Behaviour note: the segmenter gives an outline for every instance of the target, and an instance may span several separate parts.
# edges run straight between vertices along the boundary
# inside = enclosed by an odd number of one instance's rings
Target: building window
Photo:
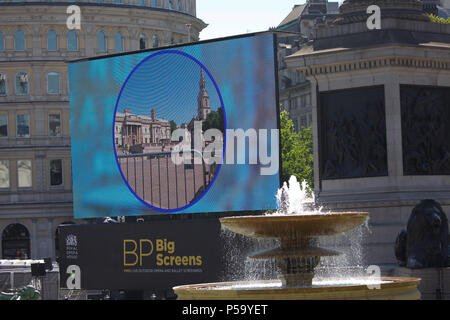
[[[139,40],[139,49],[145,49],[146,47],[146,40],[145,35],[141,34]]]
[[[53,30],[49,30],[47,33],[47,50],[50,51],[57,51],[58,49],[58,39],[56,32]]]
[[[32,161],[30,160],[18,160],[17,162],[18,178],[18,187],[21,188],[28,188],[32,187]]]
[[[0,160],[0,188],[8,188],[10,187],[9,170],[9,161],[7,160]]]
[[[0,137],[7,137],[8,135],[8,114],[0,114]]]
[[[159,41],[157,35],[153,35],[152,42],[152,47],[155,48],[159,46]]]
[[[294,129],[297,133],[299,130],[298,125],[298,121],[297,120],[293,120],[294,128]]]
[[[171,11],[174,7],[173,4],[173,0],[169,0],[168,3],[168,7]]]
[[[53,113],[48,115],[49,133],[50,136],[61,136],[61,117],[59,113]]]
[[[50,94],[59,94],[60,92],[60,78],[59,74],[54,72],[51,72],[47,74],[47,93]]]
[[[4,36],[2,32],[0,32],[0,51],[4,51],[5,47],[4,42]]]
[[[182,5],[181,0],[178,0],[178,6],[177,7],[179,8],[177,8],[180,12],[182,9]]]
[[[114,37],[115,41],[115,52],[123,52],[123,38],[120,32],[116,32]]]
[[[299,99],[298,103],[299,107],[302,108],[306,107],[306,95],[303,95],[297,98]]]
[[[157,0],[151,0],[151,6],[156,7],[157,7]]]
[[[16,94],[19,95],[27,95],[29,91],[29,81],[28,74],[25,72],[20,72],[16,74]]]
[[[0,73],[0,96],[2,95],[6,95],[6,74],[2,73]]]
[[[140,0],[138,1],[139,5],[143,6],[144,4],[145,6],[145,0]]]
[[[290,110],[292,110],[297,108],[297,100],[298,99],[294,98],[290,100]]]
[[[60,159],[50,160],[50,185],[53,186],[58,186],[62,185],[63,181],[62,168],[62,160]]]
[[[2,259],[28,259],[31,257],[30,248],[30,236],[29,232],[26,227],[19,223],[15,223],[7,226],[4,230],[2,234]]]
[[[52,136],[61,136],[61,117],[60,113],[52,113],[48,115],[49,135]]]
[[[78,51],[78,38],[77,34],[74,30],[70,30],[67,35],[68,39],[67,38],[68,43],[67,45],[68,51]]]
[[[25,49],[25,35],[23,31],[19,30],[20,31],[16,31],[14,35],[14,50],[17,51],[24,51]]]
[[[17,114],[16,117],[16,136],[19,138],[29,138],[30,136],[30,121],[29,114]]]
[[[117,4],[121,4],[121,0],[113,0],[113,2]]]
[[[307,126],[307,121],[306,116],[302,116],[300,121],[301,129],[306,128]]]
[[[106,52],[106,38],[104,32],[100,31],[99,33],[98,31],[97,40],[98,52]]]

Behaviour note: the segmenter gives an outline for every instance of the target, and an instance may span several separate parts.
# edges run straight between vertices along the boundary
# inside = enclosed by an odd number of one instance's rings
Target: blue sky
[[[150,116],[151,112],[151,108],[155,108],[156,118],[163,118],[167,120],[174,120],[176,124],[187,123],[197,114],[197,98],[199,91],[199,86],[201,66],[192,60],[184,56],[177,54],[157,54],[144,61],[133,73],[128,80],[121,95],[118,111],[123,112],[124,108],[130,109],[132,113],[142,115]],[[206,72],[204,72],[204,77],[209,95],[212,110],[216,110],[221,104],[214,86]],[[194,47],[188,47],[183,50],[201,57],[202,55],[200,48]],[[125,55],[121,60],[126,60]]]
[[[290,12],[295,4],[304,4],[306,0],[197,0],[197,17],[201,19],[209,25],[200,33],[200,40],[205,40],[213,38],[228,36],[253,32],[265,31],[270,27],[276,27]],[[341,3],[343,1],[333,0]]]
[[[200,40],[202,40],[252,32],[265,31],[270,27],[277,26],[289,13],[295,4],[301,4],[306,2],[304,0],[228,0],[197,0],[197,17],[201,19],[209,25],[200,33]]]

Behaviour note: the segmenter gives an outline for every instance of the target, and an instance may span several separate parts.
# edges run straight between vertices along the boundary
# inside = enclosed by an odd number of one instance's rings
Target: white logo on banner
[[[77,259],[78,257],[78,245],[77,238],[75,235],[71,234],[66,237],[66,258],[69,259]]]
[[[66,237],[66,246],[77,246],[77,237],[74,235],[71,234]]]

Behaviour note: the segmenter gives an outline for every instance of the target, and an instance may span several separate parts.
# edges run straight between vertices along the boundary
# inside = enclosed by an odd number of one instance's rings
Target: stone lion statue
[[[428,199],[422,200],[419,204],[415,206],[408,221],[406,230],[402,230],[397,237],[395,247],[395,254],[400,266],[403,266],[414,269],[423,268],[444,267],[449,266],[449,238],[448,219],[441,206],[437,201]]]

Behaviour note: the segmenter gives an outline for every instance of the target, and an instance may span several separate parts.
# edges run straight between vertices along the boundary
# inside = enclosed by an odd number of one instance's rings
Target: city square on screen
[[[279,126],[276,66],[276,34],[268,32],[202,42],[192,45],[184,45],[76,61],[69,65],[74,212],[75,218],[177,213],[192,213],[264,210],[276,208],[275,194],[280,186],[279,163]]]

